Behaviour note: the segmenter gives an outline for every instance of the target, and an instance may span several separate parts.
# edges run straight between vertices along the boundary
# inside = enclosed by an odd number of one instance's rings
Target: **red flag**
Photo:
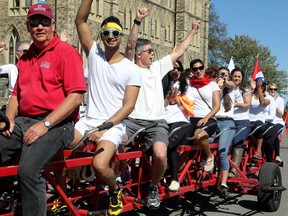
[[[251,78],[252,82],[253,81],[257,78],[260,77],[264,77],[263,73],[262,72],[258,62],[258,58],[256,58],[256,60],[254,64],[254,67],[253,72]]]

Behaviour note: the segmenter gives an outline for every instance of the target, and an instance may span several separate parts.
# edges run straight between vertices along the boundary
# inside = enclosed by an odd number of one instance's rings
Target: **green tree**
[[[226,40],[227,38],[227,31],[226,24],[220,22],[219,17],[216,12],[213,4],[210,5],[209,24],[209,28],[208,57],[208,62],[210,67],[213,67],[218,68],[219,64],[219,56],[221,56],[222,51],[221,46],[222,42]]]
[[[208,49],[208,67],[218,68],[221,66],[227,66],[232,56],[236,67],[242,68],[245,74],[244,80],[249,81],[254,68],[254,64],[257,54],[258,56],[259,64],[264,75],[268,82],[277,84],[280,94],[287,94],[288,80],[288,76],[287,72],[282,70],[278,70],[278,66],[279,66],[276,62],[276,57],[272,55],[269,48],[261,45],[257,40],[253,39],[248,36],[244,35],[236,35],[235,38],[227,37],[227,33],[226,24],[220,22],[219,16],[216,12],[213,4],[211,4],[210,7]]]

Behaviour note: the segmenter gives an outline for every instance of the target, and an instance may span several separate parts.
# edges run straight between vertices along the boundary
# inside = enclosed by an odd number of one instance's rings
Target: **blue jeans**
[[[233,139],[235,134],[235,130],[227,130],[220,135],[218,143],[218,149],[219,159],[220,171],[224,171],[222,170],[228,171],[229,169],[228,153],[229,147]],[[222,120],[217,119],[217,124],[219,131],[223,131],[225,129],[229,127],[234,127],[235,125],[234,120],[232,119],[220,119]]]
[[[22,216],[41,216],[46,215],[46,185],[45,178],[43,175],[43,168],[53,157],[59,150],[65,148],[74,138],[74,129],[72,120],[67,120],[52,128],[43,136],[39,138],[33,143],[30,145],[26,145],[22,143],[24,133],[34,124],[43,119],[34,119],[27,117],[17,117],[15,120],[15,126],[10,138],[8,139],[4,136],[0,135],[0,165],[9,162],[16,153],[21,153],[19,164],[18,174],[20,181],[22,205]]]
[[[242,148],[242,146],[244,142],[247,138],[251,130],[251,128],[247,128],[242,131],[235,137],[234,136],[233,143],[233,147],[236,148]],[[241,129],[250,125],[250,121],[248,120],[235,120],[235,125],[237,128],[236,133],[241,130]]]

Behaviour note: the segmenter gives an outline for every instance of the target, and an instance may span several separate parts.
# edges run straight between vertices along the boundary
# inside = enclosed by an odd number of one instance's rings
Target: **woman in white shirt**
[[[233,117],[234,106],[235,96],[236,91],[235,90],[235,84],[230,79],[230,72],[228,68],[224,67],[220,67],[218,70],[220,77],[216,80],[221,90],[220,105],[220,110],[216,114],[217,122],[217,126],[219,131],[225,131],[220,134],[218,140],[218,144],[219,166],[219,183],[218,190],[220,191],[221,195],[226,196],[228,190],[227,181],[229,168],[228,151],[234,137],[235,133],[235,123]],[[228,128],[234,128],[232,129],[227,129]]]
[[[190,62],[190,69],[192,70],[193,76],[189,80],[188,88],[187,92],[187,96],[194,99],[194,117],[190,117],[191,124],[193,128],[191,132],[193,136],[194,135],[198,134],[194,141],[196,144],[202,148],[206,156],[206,159],[204,167],[204,171],[209,172],[213,170],[214,166],[214,157],[210,149],[209,137],[215,133],[217,127],[216,120],[214,116],[219,111],[220,107],[220,91],[219,87],[216,82],[211,81],[210,77],[207,75],[205,75],[204,65],[201,59],[195,59]],[[201,129],[206,125],[212,125],[204,130]],[[201,131],[200,135],[198,133]]]
[[[281,158],[280,157],[280,142],[278,138],[279,132],[285,125],[284,121],[282,117],[284,113],[284,99],[278,95],[277,96],[277,91],[278,89],[276,84],[275,83],[271,83],[268,87],[268,90],[269,94],[275,102],[275,109],[276,109],[274,117],[271,122],[275,125],[275,129],[274,130],[277,134],[277,136],[274,141],[273,144],[273,148],[275,151],[275,161],[278,162],[282,162]]]
[[[248,126],[250,125],[249,114],[249,110],[251,103],[251,99],[252,95],[250,91],[246,88],[245,83],[243,80],[244,76],[244,72],[239,68],[236,68],[231,71],[231,77],[236,86],[235,89],[237,93],[235,98],[234,105],[234,113],[233,117],[235,122],[235,126],[237,127],[236,132],[237,134],[241,129],[241,131],[238,135],[234,137],[233,141],[232,160],[238,168],[239,167],[243,156],[244,150],[242,146],[244,142],[247,138],[251,130]],[[232,167],[228,176],[231,177],[237,177],[238,175],[235,169]]]
[[[257,127],[261,125],[265,122],[265,118],[264,111],[266,107],[266,106],[270,104],[270,101],[267,95],[265,95],[265,94],[267,83],[266,79],[263,77],[259,77],[255,79],[256,83],[256,87],[253,92],[252,96],[251,105],[249,109],[249,116],[251,123],[251,124],[255,125],[251,128],[251,131],[254,131]],[[256,150],[253,156],[253,158],[258,159],[262,159],[262,151],[263,137],[263,133],[265,129],[264,127],[260,127],[257,131],[255,131],[253,135],[256,139]]]
[[[167,85],[163,85],[165,98],[164,102],[165,108],[165,120],[167,121],[169,128],[169,132],[181,126],[188,126],[184,127],[180,130],[175,131],[172,136],[169,137],[169,143],[167,149],[167,158],[170,174],[171,172],[171,182],[168,188],[169,191],[176,192],[179,190],[180,185],[178,181],[179,163],[179,155],[177,151],[177,148],[187,136],[188,131],[191,130],[191,126],[189,122],[189,115],[185,112],[181,103],[178,98],[179,95],[186,95],[187,85],[186,76],[181,62],[178,59],[174,64],[172,69],[163,80]]]

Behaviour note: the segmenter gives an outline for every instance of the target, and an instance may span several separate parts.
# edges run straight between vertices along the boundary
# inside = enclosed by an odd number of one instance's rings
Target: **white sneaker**
[[[276,156],[275,161],[279,163],[283,162],[282,161],[280,157],[281,156]]]
[[[168,186],[169,191],[174,192],[178,192],[180,187],[180,185],[178,181],[172,180],[172,181],[169,187]]]

